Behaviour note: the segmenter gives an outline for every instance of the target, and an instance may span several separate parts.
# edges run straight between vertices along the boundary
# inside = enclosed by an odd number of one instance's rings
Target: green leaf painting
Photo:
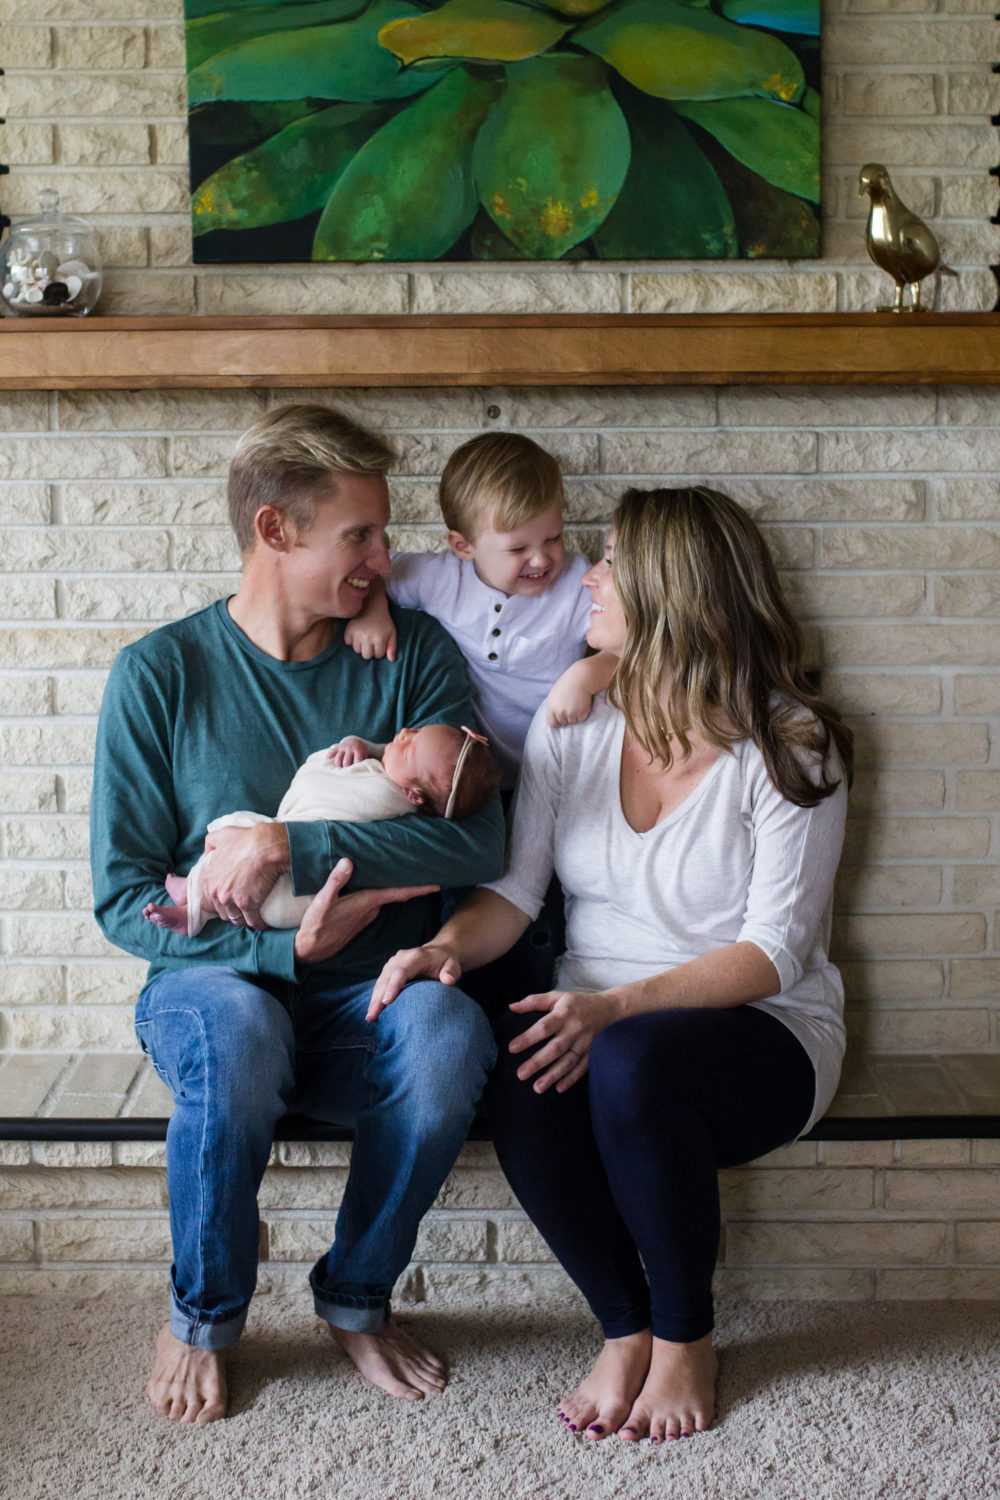
[[[691,260],[819,255],[820,0],[185,0],[194,259],[199,263],[424,261]]]

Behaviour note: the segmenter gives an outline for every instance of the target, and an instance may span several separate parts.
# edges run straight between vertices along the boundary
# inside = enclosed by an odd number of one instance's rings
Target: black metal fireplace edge
[[[819,1142],[847,1142],[893,1140],[1000,1139],[1000,1114],[972,1114],[964,1115],[909,1115],[866,1117],[824,1117],[802,1140]],[[167,1117],[100,1119],[64,1117],[50,1118],[0,1117],[0,1140],[48,1143],[131,1143],[164,1141],[168,1123]],[[289,1114],[277,1122],[275,1140],[307,1143],[352,1141],[353,1129]],[[472,1123],[468,1138],[474,1141],[491,1140],[489,1122],[478,1118]]]

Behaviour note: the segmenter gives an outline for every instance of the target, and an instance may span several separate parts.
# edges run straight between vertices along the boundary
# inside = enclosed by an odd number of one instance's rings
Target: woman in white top
[[[559,1406],[564,1425],[589,1437],[663,1442],[708,1428],[715,1410],[711,1283],[719,1236],[717,1169],[752,1159],[800,1135],[829,1106],[843,1054],[842,986],[827,956],[831,894],[843,833],[852,740],[834,711],[812,692],[803,673],[801,639],[762,536],[746,512],[717,491],[686,489],[626,493],[615,514],[605,558],[582,580],[593,596],[589,644],[619,657],[612,686],[583,724],[553,730],[537,715],[529,735],[517,799],[509,871],[501,880],[474,893],[429,944],[390,959],[374,992],[370,1020],[419,974],[451,982],[510,947],[537,911],[554,867],[567,897],[567,947],[553,991],[516,1001],[499,1023],[502,1053],[487,1096],[498,1155],[519,1199],[589,1301],[606,1340],[591,1374]]]

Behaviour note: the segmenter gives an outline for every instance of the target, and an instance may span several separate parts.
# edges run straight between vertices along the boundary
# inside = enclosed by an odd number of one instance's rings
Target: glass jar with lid
[[[59,194],[50,188],[39,192],[40,214],[14,222],[0,248],[0,293],[7,310],[18,316],[58,315],[83,316],[93,309],[101,292],[102,274],[94,229],[85,219],[58,213]]]

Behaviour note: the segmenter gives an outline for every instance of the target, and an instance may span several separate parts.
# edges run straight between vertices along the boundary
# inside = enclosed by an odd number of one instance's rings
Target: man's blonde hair
[[[489,523],[496,531],[512,531],[555,504],[564,505],[562,478],[557,461],[534,441],[520,434],[496,432],[479,435],[457,448],[448,459],[440,481],[439,503],[446,526],[471,541]]]
[[[315,502],[320,492],[331,487],[337,474],[383,475],[397,458],[393,449],[382,437],[333,408],[310,404],[290,404],[270,412],[249,427],[239,440],[230,466],[227,491],[230,520],[242,555],[254,548],[254,520],[261,507],[269,504],[289,518],[300,532],[309,530],[315,520]]]

